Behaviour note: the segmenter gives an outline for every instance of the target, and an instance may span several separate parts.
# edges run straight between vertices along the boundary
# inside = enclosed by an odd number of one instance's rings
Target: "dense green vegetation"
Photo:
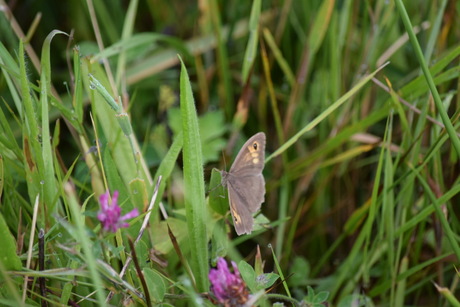
[[[284,0],[182,1],[33,1],[0,1],[0,305],[68,305],[211,306],[217,304],[320,306],[458,306],[459,261],[460,147],[459,109],[460,1],[345,0],[301,1]],[[265,179],[266,197],[251,234],[237,237],[218,169],[227,171],[244,142],[261,130],[266,133]]]

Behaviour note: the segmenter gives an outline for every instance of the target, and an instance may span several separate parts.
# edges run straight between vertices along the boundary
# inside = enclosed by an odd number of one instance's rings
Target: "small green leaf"
[[[313,302],[315,294],[314,290],[311,286],[307,286],[307,292],[308,290],[306,298],[307,302]]]
[[[163,301],[164,295],[165,297],[166,288],[162,277],[157,273],[153,270],[149,268],[144,268],[146,269],[143,269],[144,276],[150,293],[155,300],[155,301],[159,302]]]
[[[275,273],[265,273],[258,276],[257,275],[256,282],[256,286],[258,290],[265,289],[266,289],[272,286],[279,277],[279,275]]]
[[[363,295],[357,294],[352,294],[346,296],[342,299],[340,301],[337,305],[337,307],[345,307],[352,306],[359,307],[364,306],[369,307],[374,306],[371,299],[370,298]]]
[[[314,303],[321,303],[325,302],[328,298],[329,296],[329,292],[325,291],[322,291],[315,295],[314,299]]]
[[[216,212],[223,216],[228,212],[229,208],[228,198],[226,196],[227,193],[221,183],[221,177],[218,170],[213,169],[211,176],[209,187],[209,204],[212,209]]]
[[[248,263],[244,261],[240,261],[238,264],[238,269],[243,279],[246,283],[248,287],[253,293],[257,291],[257,289],[255,280],[256,278],[254,269]]]
[[[290,268],[290,274],[293,274],[292,275],[289,280],[292,287],[302,286],[306,286],[308,283],[308,277],[310,273],[310,265],[308,261],[304,258],[302,257],[296,257],[293,262]]]

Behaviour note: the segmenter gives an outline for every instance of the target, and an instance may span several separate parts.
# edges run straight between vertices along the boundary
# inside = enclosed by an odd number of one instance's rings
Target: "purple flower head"
[[[121,209],[118,204],[118,191],[114,191],[111,204],[109,204],[109,191],[101,195],[99,199],[101,207],[101,209],[98,213],[97,217],[102,224],[105,231],[116,232],[120,228],[124,228],[130,225],[124,221],[135,217],[139,215],[138,209],[136,208],[131,211],[123,216],[121,216]]]
[[[240,275],[239,271],[235,262],[231,261],[234,273],[231,273],[224,258],[219,258],[217,264],[217,269],[211,269],[209,273],[209,279],[211,283],[211,291],[215,296],[218,302],[226,306],[242,306],[249,300],[249,293],[246,288],[246,286]]]

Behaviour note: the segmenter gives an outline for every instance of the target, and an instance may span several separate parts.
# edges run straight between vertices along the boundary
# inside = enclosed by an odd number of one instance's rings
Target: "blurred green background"
[[[459,1],[404,1],[407,18],[401,12],[401,1],[331,1],[275,1],[215,0],[187,1],[1,1],[0,27],[1,55],[0,95],[3,114],[1,147],[3,178],[1,212],[13,237],[18,241],[23,231],[29,232],[34,194],[30,179],[23,170],[30,161],[24,143],[24,125],[19,95],[20,74],[17,63],[20,59],[19,38],[24,39],[26,76],[31,85],[40,86],[44,40],[55,29],[72,35],[57,35],[52,40],[50,50],[51,79],[49,121],[53,145],[53,166],[65,175],[71,169],[68,180],[74,185],[80,204],[93,193],[102,194],[104,183],[88,160],[98,137],[104,151],[116,152],[114,141],[124,137],[116,124],[104,125],[114,114],[109,107],[97,105],[88,80],[88,72],[100,79],[115,99],[119,96],[132,125],[134,142],[146,167],[140,172],[144,210],[154,187],[147,177],[160,174],[159,168],[183,126],[180,104],[180,55],[188,71],[199,121],[206,192],[214,186],[209,183],[213,167],[228,170],[241,145],[253,134],[263,130],[267,135],[266,194],[254,235],[236,238],[225,206],[223,211],[206,205],[211,220],[228,232],[223,238],[209,231],[209,259],[201,259],[206,265],[215,263],[215,257],[225,255],[252,263],[259,245],[266,271],[277,271],[275,256],[292,295],[300,300],[307,295],[307,286],[330,293],[329,302],[345,306],[355,298],[358,305],[425,306],[454,304],[458,281],[458,215],[460,166],[458,162],[459,114]],[[159,195],[166,210],[173,218],[179,240],[188,253],[185,204],[183,169],[184,157],[178,153]],[[175,282],[185,269],[168,237],[164,221],[156,209],[144,250],[154,247],[171,262],[160,272]],[[125,146],[123,155],[113,154],[104,167],[118,171],[117,176],[108,175],[110,185],[132,189],[131,181],[135,176],[131,148]],[[82,64],[83,87],[76,91],[74,55],[77,51]],[[408,28],[403,22],[409,18],[422,52],[407,37]],[[433,78],[441,99],[431,95],[426,79]],[[446,131],[442,113],[451,118],[452,132]],[[285,285],[277,284],[272,291],[287,294]],[[96,116],[96,128],[105,131],[96,137],[91,116]],[[97,198],[88,201],[88,209],[97,210]],[[362,81],[387,62],[386,66],[370,80]],[[182,298],[168,298],[171,304],[186,304]],[[422,70],[421,58],[430,68],[429,72]],[[44,218],[43,227],[51,227],[50,218]],[[38,101],[38,86],[30,96]],[[439,291],[432,283],[447,288],[447,292]],[[12,149],[11,136],[16,140],[17,151]],[[129,206],[138,206],[131,195]],[[63,192],[57,198],[66,200]]]

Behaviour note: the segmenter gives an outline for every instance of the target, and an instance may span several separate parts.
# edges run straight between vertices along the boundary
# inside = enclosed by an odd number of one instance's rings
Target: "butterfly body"
[[[266,138],[264,133],[260,132],[249,139],[242,147],[231,167],[229,172],[221,171],[222,181],[222,185],[227,187],[231,213],[234,223],[235,230],[238,235],[245,234],[251,234],[254,222],[253,218],[253,214],[259,210],[264,201],[265,189],[265,181],[262,173],[264,166],[265,146]]]

